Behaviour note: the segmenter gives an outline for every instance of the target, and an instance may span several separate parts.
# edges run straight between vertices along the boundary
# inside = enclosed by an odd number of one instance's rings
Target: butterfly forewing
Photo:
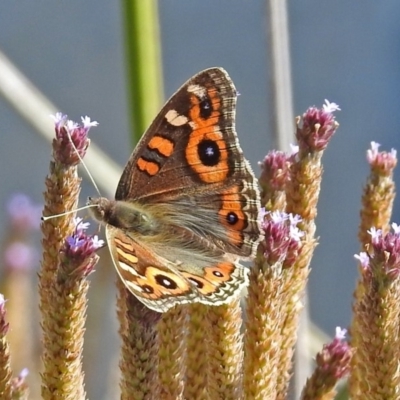
[[[116,200],[137,199],[168,199],[188,193],[194,194],[201,191],[228,185],[231,179],[242,175],[243,169],[247,169],[235,132],[234,123],[236,100],[236,90],[225,70],[214,68],[202,72],[192,78],[177,91],[167,102],[144,135],[130,158],[119,183],[116,194]]]

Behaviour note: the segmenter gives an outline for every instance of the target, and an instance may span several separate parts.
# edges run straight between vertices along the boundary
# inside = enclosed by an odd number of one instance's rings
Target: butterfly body
[[[220,68],[213,68],[200,72],[184,84],[168,101],[138,144],[126,166],[117,189],[115,200],[100,199],[89,199],[88,203],[95,206],[93,210],[94,217],[106,225],[106,237],[116,269],[127,288],[142,302],[155,311],[163,312],[177,304],[197,302],[213,305],[223,304],[238,294],[246,282],[246,271],[239,261],[253,258],[261,237],[258,216],[260,205],[257,183],[250,167],[241,150],[234,127],[236,92],[233,84],[226,72]]]

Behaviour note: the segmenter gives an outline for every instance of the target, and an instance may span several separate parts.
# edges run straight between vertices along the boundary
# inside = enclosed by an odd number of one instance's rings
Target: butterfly
[[[107,241],[116,270],[128,290],[149,308],[158,312],[164,312],[178,304],[198,302],[209,305],[222,305],[237,297],[247,281],[247,269],[238,262],[252,259],[262,237],[259,220],[260,200],[258,185],[248,161],[244,158],[235,129],[236,89],[227,72],[221,68],[210,68],[200,72],[187,81],[166,103],[141,139],[132,154],[121,176],[114,200],[103,198],[89,198],[88,203],[92,208],[92,215],[105,225]]]

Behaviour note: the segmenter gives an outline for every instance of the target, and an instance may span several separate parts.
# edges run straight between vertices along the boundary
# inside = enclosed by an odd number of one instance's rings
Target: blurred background
[[[311,319],[322,329],[332,335],[337,324],[344,327],[350,323],[352,294],[358,270],[353,255],[360,251],[357,237],[361,190],[368,172],[365,154],[372,140],[381,143],[384,150],[399,149],[400,36],[399,29],[400,2],[393,0],[379,2],[368,0],[362,2],[302,0],[288,2],[292,75],[295,115],[301,114],[311,105],[321,106],[325,99],[338,103],[342,111],[335,113],[340,127],[324,155],[324,172],[317,224],[317,233],[320,243],[315,252],[308,289]],[[0,50],[64,113],[77,122],[83,114],[99,122],[99,126],[91,131],[90,138],[122,167],[127,160],[133,147],[128,136],[129,124],[124,52],[122,11],[119,3],[102,0],[36,1],[2,1],[0,15]],[[202,69],[219,65],[228,71],[240,93],[237,112],[237,129],[242,146],[257,175],[259,171],[258,163],[273,146],[271,135],[271,80],[268,44],[269,36],[266,1],[229,0],[192,2],[173,0],[164,0],[159,3],[160,32],[165,96],[169,97],[184,81]],[[50,144],[19,116],[7,102],[0,97],[0,224],[5,228],[0,231],[0,238],[5,246],[10,215],[7,205],[11,197],[17,193],[25,193],[40,207],[50,156]],[[114,354],[117,369],[117,329],[114,319],[113,271],[111,265],[95,272],[91,289],[102,288],[102,297],[89,302],[89,319],[104,333],[86,350],[99,358],[86,379],[89,398],[108,399],[113,395],[106,391],[103,363],[109,365],[110,354]],[[87,196],[95,194],[92,183],[84,181],[81,204]],[[41,249],[37,246],[37,254],[32,256],[32,268],[38,269]],[[393,220],[400,223],[396,205]],[[107,347],[107,355],[96,354]]]

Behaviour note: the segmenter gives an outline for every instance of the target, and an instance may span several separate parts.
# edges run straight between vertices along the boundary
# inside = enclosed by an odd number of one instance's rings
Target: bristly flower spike
[[[354,256],[360,263],[359,269],[361,276],[358,286],[354,306],[354,317],[352,327],[352,344],[356,351],[355,356],[352,361],[352,376],[350,388],[353,397],[366,393],[379,393],[378,397],[386,399],[397,399],[400,385],[400,372],[398,366],[398,350],[400,346],[400,339],[398,333],[400,329],[400,229],[398,224],[391,224],[391,230],[385,234],[383,229],[372,228],[367,231],[371,238],[369,244],[365,246],[366,250]]]
[[[52,144],[53,159],[50,163],[50,172],[46,180],[45,202],[43,217],[58,216],[57,218],[44,218],[41,226],[43,234],[43,256],[42,267],[39,274],[40,280],[40,306],[42,314],[43,348],[42,399],[60,398],[73,398],[79,400],[86,398],[83,380],[82,356],[84,327],[86,318],[87,294],[89,283],[85,278],[93,269],[98,257],[94,252],[101,244],[97,237],[87,236],[82,226],[72,219],[77,207],[81,179],[77,175],[77,165],[82,161],[90,142],[88,135],[89,130],[98,124],[84,116],[80,124],[68,120],[66,115],[58,112],[53,118],[55,125],[55,137]]]
[[[10,348],[6,336],[9,330],[9,325],[6,320],[6,316],[5,301],[3,294],[0,294],[0,398],[5,399],[11,399],[12,391],[12,374],[10,362]]]

